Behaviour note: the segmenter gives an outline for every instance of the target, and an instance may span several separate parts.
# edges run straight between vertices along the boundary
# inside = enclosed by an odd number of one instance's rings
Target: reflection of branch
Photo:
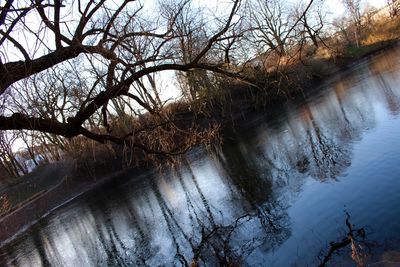
[[[239,222],[243,219],[247,218],[247,221],[252,218],[250,214],[246,214],[239,217],[230,225],[224,226],[217,226],[213,228],[210,232],[206,233],[203,227],[201,233],[201,240],[199,244],[195,247],[193,247],[193,254],[192,266],[196,266],[200,258],[201,253],[204,247],[208,244],[212,245],[210,241],[211,238],[217,235],[218,237],[222,239],[222,247],[214,248],[215,254],[220,262],[227,263],[229,267],[230,257],[227,257],[230,251],[229,245],[230,239],[232,234],[239,225]],[[225,238],[220,235],[220,231],[228,230]],[[216,249],[220,249],[224,253],[221,257]]]
[[[361,237],[363,243],[366,244],[364,241],[365,237],[365,232],[364,228],[354,229],[350,222],[350,214],[345,210],[346,216],[345,223],[348,229],[345,239],[344,237],[341,241],[335,242],[330,242],[330,248],[328,252],[324,258],[319,266],[321,267],[325,266],[331,258],[333,253],[341,249],[347,247],[350,243],[352,252],[351,256],[358,266],[364,266],[364,259],[365,255],[358,251],[356,242],[358,242],[357,237]]]

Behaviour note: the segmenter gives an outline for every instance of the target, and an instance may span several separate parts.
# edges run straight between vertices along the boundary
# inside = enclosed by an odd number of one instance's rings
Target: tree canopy
[[[101,0],[75,1],[69,2],[60,0],[48,1],[39,0],[25,1],[7,0],[0,12],[0,93],[1,97],[0,112],[0,130],[33,130],[70,138],[81,135],[100,142],[110,141],[120,144],[127,142],[126,136],[113,135],[106,132],[93,131],[94,126],[100,124],[109,131],[108,116],[119,112],[110,112],[111,109],[118,111],[118,101],[133,101],[151,113],[160,103],[149,88],[155,87],[152,74],[169,70],[187,72],[196,69],[201,69],[234,77],[240,74],[226,70],[226,66],[213,56],[223,53],[219,46],[232,36],[237,23],[234,17],[240,5],[240,0],[231,1],[228,12],[219,17],[210,14],[195,16],[189,25],[181,25],[182,19],[194,13],[196,9],[188,0],[178,1],[167,1],[160,4],[131,0],[120,1],[119,5],[111,1]],[[196,36],[196,48],[191,40]],[[142,88],[141,95],[135,88]],[[206,21],[211,27],[204,28]],[[124,112],[123,106],[119,111]],[[154,5],[148,9],[147,5]]]

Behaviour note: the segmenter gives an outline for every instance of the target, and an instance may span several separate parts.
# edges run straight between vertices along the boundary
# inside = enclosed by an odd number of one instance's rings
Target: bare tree
[[[313,0],[311,0],[306,4],[299,5],[298,13],[293,13],[293,9],[290,5],[290,3],[280,0],[253,0],[249,6],[248,11],[250,30],[253,34],[253,40],[261,50],[261,54],[267,50],[272,50],[279,56],[285,56],[294,46],[298,45],[297,35],[295,30],[302,24],[307,26],[308,30],[315,36],[317,29],[311,26],[310,19],[306,17],[308,14],[313,3]]]
[[[322,32],[324,28],[326,20],[326,13],[323,8],[323,1],[318,1],[318,3],[314,5],[305,13],[305,8],[307,8],[307,4],[301,1],[294,6],[292,13],[295,19],[299,21],[296,29],[298,32],[299,38],[298,42],[301,43],[309,39],[316,48],[318,48],[321,42],[323,44]]]
[[[187,64],[196,58],[208,41],[210,37],[210,33],[207,27],[207,20],[204,14],[206,9],[198,7],[194,7],[189,1],[186,1],[184,6],[182,6],[183,11],[175,18],[173,28],[177,37],[175,47],[175,51],[178,57],[177,61],[183,64]],[[193,69],[185,72],[179,71],[176,74],[179,80],[179,85],[183,95],[187,99],[192,102],[195,102],[198,98],[201,91],[212,86],[206,69]],[[202,63],[220,63],[223,61],[215,61],[215,51],[216,47],[213,47],[201,60]],[[171,16],[179,7],[175,2],[164,3],[165,16]],[[220,44],[222,40],[219,41],[218,44]]]
[[[122,1],[118,6],[111,1],[102,0],[98,1],[90,0],[84,5],[79,1],[68,4],[60,0],[45,2],[39,0],[29,1],[19,1],[7,0],[0,9],[0,69],[0,96],[12,95],[13,106],[24,106],[18,104],[29,90],[39,91],[45,88],[61,88],[61,94],[47,94],[37,96],[41,104],[30,98],[26,98],[25,109],[11,108],[1,109],[0,130],[33,130],[69,138],[81,135],[102,143],[110,141],[119,144],[129,144],[149,152],[155,152],[130,138],[134,132],[120,136],[108,134],[110,109],[114,103],[121,103],[121,99],[130,99],[150,111],[149,103],[159,105],[157,98],[149,98],[148,90],[143,95],[150,101],[146,104],[133,90],[134,86],[153,86],[152,75],[164,71],[171,70],[187,72],[196,69],[214,72],[236,78],[241,76],[237,73],[228,71],[223,64],[206,60],[209,54],[230,32],[233,18],[240,4],[240,0],[232,1],[229,12],[220,18],[210,18],[209,23],[213,23],[213,30],[209,30],[205,38],[185,61],[175,51],[177,40],[190,37],[191,32],[180,32],[176,23],[178,16],[184,16],[192,10],[185,8],[189,1],[180,1],[167,16],[147,15],[145,7],[141,2],[133,0]],[[83,73],[68,67],[76,59],[84,68]],[[107,131],[97,131],[95,127],[100,127],[100,122]],[[40,18],[39,23],[34,24],[30,22],[32,18]],[[71,75],[76,77],[75,82],[68,78]],[[69,70],[61,75],[60,69]],[[148,79],[150,83],[144,83],[142,79]],[[41,96],[49,99],[39,99]]]
[[[359,40],[360,30],[362,25],[361,6],[361,0],[342,0],[342,2],[349,14],[354,24],[354,33],[357,47],[359,47]]]
[[[352,43],[351,42],[352,39],[347,30],[349,26],[349,25],[348,21],[346,17],[342,16],[342,17],[335,19],[332,23],[333,26],[336,33],[336,36],[339,36],[339,38],[336,38],[338,42],[339,43],[336,43],[335,47],[340,47],[339,44],[344,44],[348,45]]]
[[[362,21],[361,10],[361,0],[342,0],[342,2],[345,7],[349,13],[353,22],[358,26],[361,26]]]
[[[289,31],[293,22],[290,17],[290,13],[286,3],[280,0],[254,0],[249,8],[251,24],[254,24],[253,32],[257,44],[262,47],[266,46],[270,49],[276,51],[281,56],[286,55],[286,48],[289,35]]]
[[[3,169],[5,169],[9,176],[14,178],[26,173],[27,173],[26,167],[25,169],[22,163],[20,159],[19,161],[15,153],[13,153],[12,148],[14,141],[15,143],[16,135],[8,135],[4,132],[0,132],[0,163]]]

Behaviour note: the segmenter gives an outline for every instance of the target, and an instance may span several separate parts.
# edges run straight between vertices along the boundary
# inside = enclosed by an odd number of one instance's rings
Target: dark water
[[[248,266],[317,266],[326,260],[328,266],[365,266],[400,266],[400,50],[395,50],[363,62],[326,82],[313,97],[301,102],[294,102],[274,112],[274,121],[261,116],[248,118],[246,130],[232,131],[220,151],[211,156],[197,152],[187,158],[182,167],[177,170],[134,177],[129,181],[115,188],[105,188],[85,198],[77,200],[47,217],[27,233],[1,249],[1,263],[16,266],[185,266],[195,258],[200,265],[215,266],[232,263]],[[329,257],[331,243],[338,246]]]

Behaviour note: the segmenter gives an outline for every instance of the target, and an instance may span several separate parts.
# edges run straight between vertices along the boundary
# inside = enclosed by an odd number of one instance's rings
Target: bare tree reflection
[[[350,164],[350,152],[347,147],[338,144],[334,142],[333,138],[328,138],[323,129],[319,127],[307,103],[305,106],[305,119],[310,127],[306,131],[309,146],[311,150],[310,161],[310,171],[311,175],[321,180],[325,180],[328,178],[334,179],[346,169]]]
[[[229,142],[224,146],[222,151],[216,155],[221,165],[228,175],[233,183],[248,201],[254,206],[260,205],[266,201],[271,193],[272,189],[272,185],[271,183],[269,169],[262,169],[259,163],[259,158],[254,153],[254,147],[240,139],[234,139],[234,142]]]
[[[389,51],[387,55],[378,57],[372,61],[368,64],[369,69],[375,77],[381,90],[388,109],[392,115],[398,115],[400,111],[400,96],[398,90],[396,91],[394,87],[398,86],[399,82],[398,70],[399,66],[398,60],[393,60],[393,58],[398,58],[400,53],[396,50],[391,50],[393,51]]]
[[[367,257],[371,254],[371,248],[377,244],[366,239],[366,231],[364,227],[360,228],[355,228],[355,226],[350,223],[350,214],[345,210],[346,217],[345,224],[346,224],[347,232],[339,241],[334,241],[330,242],[329,248],[325,254],[319,257],[321,262],[318,266],[322,267],[326,266],[332,259],[335,253],[339,253],[347,248],[351,250],[348,252],[356,265],[360,267],[366,266],[366,261]]]

